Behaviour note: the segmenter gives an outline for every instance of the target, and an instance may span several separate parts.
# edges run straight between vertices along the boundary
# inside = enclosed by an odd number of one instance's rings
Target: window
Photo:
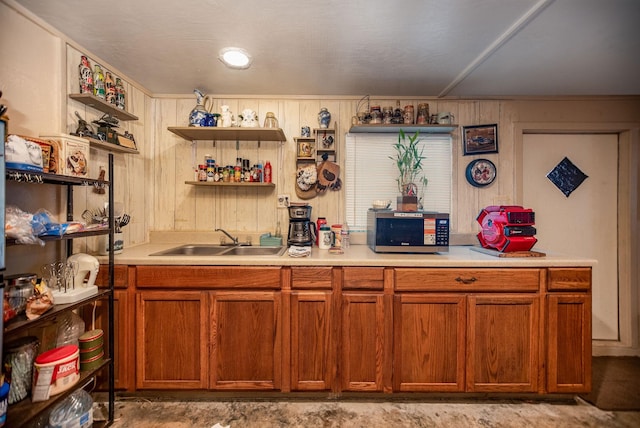
[[[397,181],[398,173],[394,162],[395,152],[393,145],[399,139],[397,134],[352,133],[346,135],[345,174],[346,220],[351,230],[366,230],[367,211],[371,206],[373,200],[390,200],[392,210],[396,205],[396,199],[399,193]],[[419,195],[425,211],[451,212],[452,168],[452,137],[437,135],[420,135],[420,144],[424,149],[423,174],[429,180],[425,190],[419,182]]]

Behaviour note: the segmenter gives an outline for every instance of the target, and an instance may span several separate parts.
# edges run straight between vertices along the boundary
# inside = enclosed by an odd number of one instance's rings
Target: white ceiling
[[[27,9],[155,94],[187,94],[198,88],[207,93],[225,95],[364,95],[476,97],[499,96],[640,95],[640,0],[268,0],[99,0],[15,0]],[[217,58],[218,50],[228,46],[242,47],[253,55],[253,66],[247,70],[228,70]]]

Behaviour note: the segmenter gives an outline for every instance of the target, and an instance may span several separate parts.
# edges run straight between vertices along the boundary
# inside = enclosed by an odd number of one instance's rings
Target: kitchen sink
[[[237,246],[229,249],[217,255],[230,256],[228,255],[246,256],[250,256],[271,255],[280,256],[285,252],[286,248],[285,246]]]
[[[286,250],[286,246],[229,246],[198,244],[191,244],[189,245],[184,245],[151,254],[151,256],[259,256],[268,255],[281,256]]]
[[[189,245],[184,245],[151,254],[151,256],[169,256],[173,255],[194,256],[209,256],[216,255],[231,248],[228,246],[202,244],[191,244]]]

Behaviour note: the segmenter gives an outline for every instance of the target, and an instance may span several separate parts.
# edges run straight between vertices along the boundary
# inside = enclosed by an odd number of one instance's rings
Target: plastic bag
[[[29,298],[26,305],[26,315],[29,320],[32,320],[37,318],[54,306],[54,298],[52,293],[46,282],[42,280],[36,284],[34,288],[34,295]]]
[[[64,428],[68,427],[81,428],[90,428],[93,423],[93,400],[90,394],[80,389],[75,391],[62,402],[52,409],[49,419],[49,426],[53,428]]]
[[[37,233],[33,229],[33,215],[23,211],[16,206],[8,205],[5,212],[5,231],[6,237],[15,239],[17,243],[24,244],[37,244],[43,246],[45,242],[37,237]]]
[[[85,324],[81,317],[73,312],[67,312],[58,324],[57,339],[56,347],[67,345],[79,345],[79,338],[85,331]]]

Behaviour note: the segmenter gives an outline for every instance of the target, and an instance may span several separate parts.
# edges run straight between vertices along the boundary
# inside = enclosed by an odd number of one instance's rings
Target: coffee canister
[[[76,384],[80,380],[79,365],[79,349],[77,345],[65,345],[48,351],[41,354],[37,357],[34,363],[34,374],[32,398],[33,402],[46,400],[51,396],[64,392]]]

